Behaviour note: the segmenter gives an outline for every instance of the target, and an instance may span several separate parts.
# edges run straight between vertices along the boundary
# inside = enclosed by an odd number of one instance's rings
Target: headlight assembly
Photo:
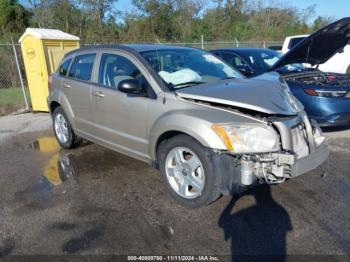
[[[329,97],[335,97],[333,98],[342,97],[350,97],[350,91],[349,93],[346,91],[341,90],[337,91],[327,90],[322,90],[308,89],[304,89],[304,92],[311,96]]]
[[[279,139],[276,132],[272,127],[263,125],[248,125],[238,126],[234,124],[215,124],[211,127],[215,132],[221,139],[224,143],[229,151],[236,153],[261,153],[279,151]]]

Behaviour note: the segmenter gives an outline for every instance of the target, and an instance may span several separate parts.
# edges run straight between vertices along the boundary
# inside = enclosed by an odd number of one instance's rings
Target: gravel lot
[[[61,150],[53,136],[50,117],[46,114],[24,114],[0,117],[0,256],[31,254],[55,255],[59,254],[152,255],[247,255],[294,255],[348,255],[327,257],[326,261],[337,259],[348,261],[350,253],[350,181],[349,170],[350,148],[350,130],[327,130],[326,134],[331,151],[330,159],[318,169],[278,186],[262,186],[235,197],[223,197],[208,207],[192,210],[179,206],[165,195],[158,172],[145,164],[88,142],[73,151]],[[59,158],[69,164],[64,173],[58,164]]]

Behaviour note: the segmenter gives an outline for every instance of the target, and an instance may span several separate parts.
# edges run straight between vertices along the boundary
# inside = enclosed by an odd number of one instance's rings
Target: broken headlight
[[[279,149],[279,138],[275,130],[271,127],[267,125],[255,125],[253,124],[249,125],[245,124],[246,125],[239,126],[235,124],[215,124],[211,127],[215,132],[221,139],[224,143],[229,151],[236,153],[262,153],[278,151]]]

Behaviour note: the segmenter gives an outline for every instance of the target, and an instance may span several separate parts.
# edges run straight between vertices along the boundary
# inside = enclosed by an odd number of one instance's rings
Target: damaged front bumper
[[[323,163],[329,157],[329,150],[326,144],[323,143],[307,155],[302,157],[297,157],[297,154],[281,153],[277,153],[249,156],[243,156],[241,159],[241,185],[248,186],[259,183],[277,184],[283,182],[287,179],[296,177],[315,169]]]
[[[222,194],[236,194],[245,190],[247,187],[259,184],[277,184],[282,183],[287,179],[294,178],[313,170],[320,166],[329,157],[329,150],[322,135],[322,132],[315,121],[310,121],[303,112],[295,117],[270,119],[270,124],[278,130],[280,141],[280,148],[278,152],[262,153],[231,154],[226,152],[220,154],[224,164],[217,168],[221,170],[222,178]]]
[[[329,150],[326,144],[321,144],[316,150],[307,156],[304,157],[296,160],[296,162],[291,167],[291,172],[290,176],[292,177],[296,177],[308,172],[318,167],[319,166],[328,158],[329,154]]]
[[[329,156],[329,151],[319,128],[316,123],[309,121],[305,114],[300,114],[300,116],[294,119],[290,119],[286,121],[275,121],[274,125],[279,129],[281,137],[281,152],[263,154],[243,155],[241,159],[241,185],[247,186],[259,183],[277,184],[283,182],[287,179],[297,177],[314,169],[321,165]]]

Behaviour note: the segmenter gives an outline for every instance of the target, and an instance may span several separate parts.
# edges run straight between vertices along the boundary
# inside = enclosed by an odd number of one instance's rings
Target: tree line
[[[244,41],[251,40],[280,41],[287,35],[310,33],[324,26],[332,21],[331,17],[316,16],[315,5],[302,9],[292,6],[288,6],[275,2],[271,4],[264,0],[132,0],[131,8],[125,11],[117,0],[27,0],[23,1],[13,0],[0,0],[0,42],[8,41],[11,37],[18,38],[24,31],[26,27],[55,28],[79,36],[86,43],[152,42],[186,42],[199,41],[202,35],[207,40],[231,40]]]

